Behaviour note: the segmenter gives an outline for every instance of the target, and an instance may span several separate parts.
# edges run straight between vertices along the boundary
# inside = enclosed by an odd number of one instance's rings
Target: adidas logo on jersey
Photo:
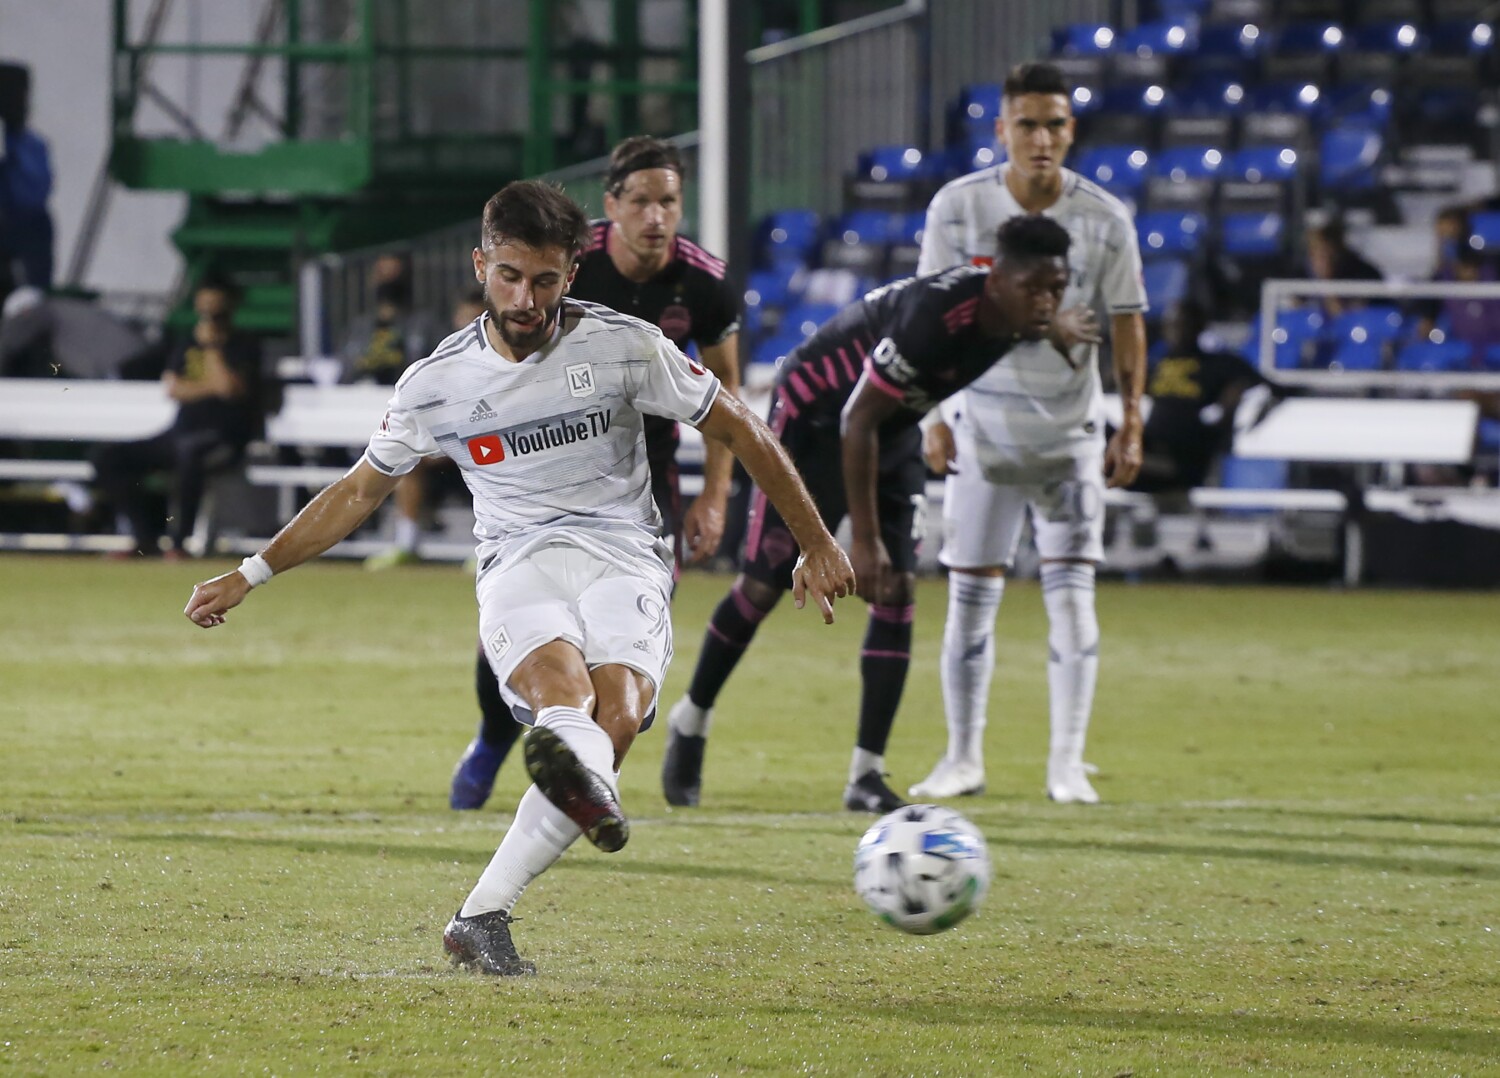
[[[467,420],[472,423],[491,420],[497,417],[495,412],[485,399],[481,399],[470,414]]]

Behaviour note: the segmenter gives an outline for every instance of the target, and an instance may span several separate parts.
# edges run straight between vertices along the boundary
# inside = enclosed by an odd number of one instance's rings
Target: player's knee
[[[770,612],[779,601],[783,593],[778,587],[741,574],[736,580],[735,587],[752,606],[765,613]]]
[[[878,604],[884,606],[908,606],[914,602],[915,592],[915,575],[911,573],[892,573],[883,583],[876,598]]]
[[[546,707],[567,706],[592,714],[596,704],[595,688],[581,654],[572,645],[559,641],[554,641],[535,650],[518,664],[507,684],[535,713]]]

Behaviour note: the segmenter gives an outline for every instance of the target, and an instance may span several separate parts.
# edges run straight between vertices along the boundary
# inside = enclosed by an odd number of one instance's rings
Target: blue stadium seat
[[[828,303],[799,303],[786,311],[782,324],[782,334],[789,337],[796,336],[798,340],[811,336],[822,324],[832,318],[841,308],[840,304]]]
[[[805,209],[788,209],[772,213],[763,220],[759,229],[760,239],[758,246],[765,264],[804,263],[809,252],[818,240],[821,222],[817,212]]]
[[[1500,452],[1500,419],[1482,417],[1479,421],[1477,430],[1476,445],[1480,451],[1488,453]]]
[[[1477,23],[1472,20],[1455,20],[1441,23],[1434,27],[1430,36],[1430,49],[1438,55],[1477,55],[1488,54],[1495,47],[1495,27],[1488,23]]]
[[[1072,166],[1078,173],[1095,182],[1117,196],[1134,198],[1142,187],[1150,159],[1145,149],[1139,146],[1117,145],[1096,147],[1080,154]]]
[[[1267,258],[1283,254],[1285,247],[1285,220],[1282,214],[1274,212],[1227,213],[1220,220],[1220,245],[1224,253],[1239,258]]]
[[[1292,80],[1261,83],[1251,89],[1247,105],[1259,111],[1300,113],[1312,116],[1318,116],[1324,107],[1322,103],[1322,89],[1316,83]]]
[[[1195,50],[1197,46],[1196,21],[1191,19],[1174,18],[1140,24],[1123,34],[1114,45],[1117,53],[1143,57],[1176,55]]]
[[[1394,102],[1394,95],[1388,86],[1366,83],[1347,83],[1331,87],[1325,96],[1325,111],[1328,117],[1338,124],[1351,124],[1375,130],[1383,130],[1390,119]]]
[[[903,215],[877,210],[851,210],[839,216],[829,225],[829,236],[846,244],[884,244],[895,241],[899,235]]]
[[[1396,356],[1396,369],[1407,371],[1454,372],[1472,370],[1473,348],[1468,342],[1452,340],[1440,342],[1418,340],[1407,344]]]
[[[1266,490],[1284,489],[1288,486],[1290,469],[1288,461],[1241,458],[1233,455],[1225,455],[1220,464],[1220,486],[1227,489]]]
[[[872,148],[859,156],[858,171],[860,176],[878,183],[918,180],[927,177],[930,168],[922,151],[914,146],[889,145]]]
[[[1277,55],[1289,55],[1336,52],[1344,46],[1347,37],[1341,25],[1335,22],[1316,20],[1284,24],[1277,32],[1272,50]]]
[[[1493,255],[1500,254],[1500,212],[1492,211],[1474,212],[1470,217],[1470,236],[1468,242],[1472,249]]]
[[[1201,247],[1207,232],[1206,220],[1203,214],[1159,211],[1140,214],[1136,222],[1142,256],[1145,260],[1165,256],[1183,256],[1195,254]]]
[[[1052,30],[1052,53],[1057,56],[1079,56],[1111,53],[1114,49],[1117,36],[1112,26],[1100,23],[1069,24]]]
[[[1245,83],[1241,79],[1211,76],[1190,80],[1176,93],[1175,108],[1178,113],[1210,115],[1237,115],[1246,99]]]
[[[768,269],[754,271],[748,276],[745,300],[746,307],[784,307],[792,297],[791,284],[795,270],[794,266],[785,264]]]
[[[1342,193],[1372,191],[1377,185],[1377,165],[1383,149],[1383,140],[1379,132],[1358,126],[1344,126],[1327,131],[1321,140],[1320,165],[1320,184],[1324,191]]]
[[[1317,344],[1325,324],[1324,315],[1315,307],[1284,308],[1278,312],[1272,336],[1274,347],[1274,365],[1279,369],[1298,369],[1313,365],[1317,357]],[[1242,353],[1248,362],[1258,367],[1260,362],[1260,320],[1258,316],[1252,320],[1250,336]]]
[[[1403,316],[1396,308],[1378,305],[1346,311],[1334,319],[1327,327],[1324,336],[1332,349],[1328,365],[1332,368],[1346,370],[1378,370],[1385,366],[1386,354],[1399,336],[1404,324]]]
[[[1158,258],[1145,263],[1143,267],[1143,280],[1151,310],[1159,314],[1183,300],[1187,296],[1191,278],[1191,270],[1188,260],[1180,258]]]
[[[955,110],[967,121],[986,121],[992,124],[995,119],[999,117],[1002,97],[1002,86],[998,82],[966,85],[960,91],[955,103]]]
[[[1400,55],[1409,54],[1425,46],[1426,41],[1418,26],[1411,22],[1386,22],[1360,27],[1352,33],[1353,47],[1362,52],[1385,52]]]
[[[1132,85],[1116,86],[1105,93],[1101,105],[1101,111],[1149,116],[1157,114],[1173,103],[1170,92],[1165,85],[1152,83],[1145,85]]]
[[[920,245],[925,225],[926,211],[910,211],[900,217],[892,242],[916,246]]]
[[[752,349],[752,362],[774,365],[801,342],[804,338],[800,331],[783,330],[758,342]]]
[[[1158,152],[1152,162],[1153,173],[1179,183],[1189,179],[1213,179],[1217,177],[1225,161],[1225,154],[1219,148],[1198,145],[1194,146],[1174,146]]]
[[[1284,146],[1251,146],[1234,152],[1225,163],[1224,173],[1226,177],[1251,183],[1263,183],[1289,181],[1296,176],[1299,157],[1295,149]]]
[[[1186,72],[1191,79],[1214,77],[1240,81],[1252,76],[1257,61],[1264,49],[1269,35],[1255,24],[1237,20],[1232,22],[1210,24],[1199,29],[1197,50],[1186,59]]]
[[[1484,349],[1480,357],[1482,368],[1488,371],[1500,371],[1500,344],[1491,344]]]

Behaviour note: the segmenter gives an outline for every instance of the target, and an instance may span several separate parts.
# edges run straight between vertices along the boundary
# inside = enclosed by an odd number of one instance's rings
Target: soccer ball
[[[991,865],[985,841],[978,829],[963,816],[947,807],[914,803],[876,820],[862,838],[855,853],[854,880],[856,891],[875,914],[890,925],[911,934],[933,934],[953,927],[976,909],[988,890]]]

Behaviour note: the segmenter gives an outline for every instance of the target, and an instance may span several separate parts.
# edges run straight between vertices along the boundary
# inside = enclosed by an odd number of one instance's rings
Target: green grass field
[[[748,1074],[909,1075],[1500,1074],[1500,596],[1103,585],[1104,658],[1090,750],[1105,806],[1051,806],[1041,796],[1046,741],[1045,620],[1035,584],[1014,584],[1004,600],[988,750],[990,794],[957,805],[985,831],[997,870],[986,906],[954,932],[906,938],[867,915],[850,887],[852,849],[869,820],[838,809],[852,735],[862,609],[849,603],[831,630],[788,605],[774,616],[720,703],[700,810],[667,810],[656,784],[662,736],[644,735],[624,772],[632,842],[617,856],[578,846],[523,899],[515,937],[541,975],[501,982],[454,971],[444,962],[439,933],[491,854],[523,785],[518,759],[508,764],[489,811],[456,815],[445,807],[449,768],[472,733],[473,583],[449,567],[371,576],[350,565],[318,564],[272,582],[215,632],[194,629],[179,613],[203,567],[6,556],[0,565],[0,1073],[297,1073],[347,1069],[379,1074]],[[900,789],[924,775],[944,744],[936,665],[945,587],[933,581],[919,595],[917,658],[888,761]],[[678,655],[666,696],[680,693],[726,578],[687,576],[677,599]]]

